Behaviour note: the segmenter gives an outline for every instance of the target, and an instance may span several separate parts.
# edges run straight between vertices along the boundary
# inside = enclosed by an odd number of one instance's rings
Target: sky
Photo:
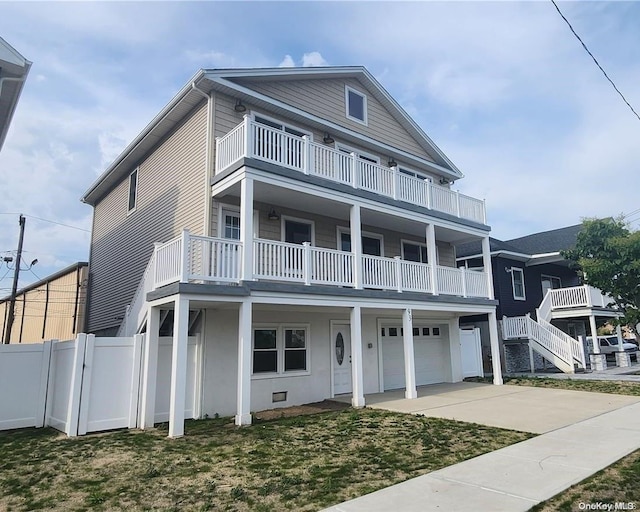
[[[80,197],[121,151],[200,68],[342,65],[364,65],[466,176],[454,185],[463,193],[486,200],[491,236],[504,240],[579,223],[585,217],[617,216],[640,210],[640,122],[612,88],[549,1],[506,2],[199,2],[0,2],[0,35],[33,64],[0,156],[0,257],[16,251],[19,231],[18,213],[27,215],[23,257],[26,264],[37,258],[37,265],[21,273],[21,288],[77,261],[88,261],[92,208],[80,202]],[[630,103],[640,112],[640,2],[559,2],[559,7]],[[12,270],[0,266],[0,297],[10,293]],[[640,227],[640,212],[627,217],[633,229]]]

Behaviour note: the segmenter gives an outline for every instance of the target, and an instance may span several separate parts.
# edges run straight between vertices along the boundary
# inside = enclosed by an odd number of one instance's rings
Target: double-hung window
[[[526,300],[525,288],[524,279],[524,272],[522,268],[512,267],[511,270],[513,297],[516,300]]]
[[[290,374],[309,373],[309,326],[291,325],[281,325],[270,327],[258,327],[253,329],[253,375],[267,375],[274,376]]]

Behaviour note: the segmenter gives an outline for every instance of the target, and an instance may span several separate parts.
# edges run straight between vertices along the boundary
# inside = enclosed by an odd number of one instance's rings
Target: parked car
[[[618,339],[617,336],[599,336],[597,337],[600,347],[600,352],[603,354],[613,354],[619,351]],[[638,351],[638,345],[632,342],[623,339],[623,350],[629,352],[633,352]],[[592,337],[587,337],[587,341],[590,345],[592,341]]]

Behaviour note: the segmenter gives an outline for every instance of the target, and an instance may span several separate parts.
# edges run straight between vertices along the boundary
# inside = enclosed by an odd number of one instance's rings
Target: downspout
[[[205,169],[204,200],[204,209],[203,236],[211,236],[211,205],[212,201],[211,194],[211,179],[213,175],[213,139],[215,115],[215,95],[206,93],[197,87],[195,80],[192,84],[192,90],[198,93],[202,96],[207,99],[207,118],[206,141]]]

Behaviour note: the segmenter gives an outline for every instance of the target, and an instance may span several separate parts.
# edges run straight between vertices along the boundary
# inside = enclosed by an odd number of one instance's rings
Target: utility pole
[[[19,218],[20,232],[14,274],[13,282],[6,327],[4,344],[10,344],[11,334],[14,319],[14,314],[20,267],[24,234],[26,220],[22,213]]]

